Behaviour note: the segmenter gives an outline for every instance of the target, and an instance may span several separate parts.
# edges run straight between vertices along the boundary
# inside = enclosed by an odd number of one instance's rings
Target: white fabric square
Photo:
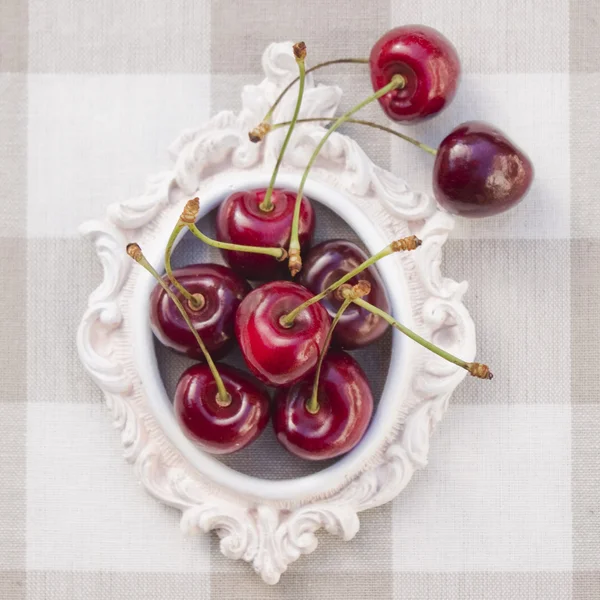
[[[571,464],[571,409],[569,405],[487,405],[483,406],[452,406],[432,440],[429,464],[415,479],[393,504],[394,542],[394,571],[566,571],[572,569]]]
[[[132,468],[123,458],[118,433],[110,426],[108,410],[102,405],[47,404],[30,402],[28,406],[27,429],[27,566],[28,570],[69,571],[210,572],[210,540],[208,536],[183,537],[178,526],[180,513],[163,505],[148,495],[136,481]]]
[[[77,235],[77,227],[82,221],[95,217],[103,217],[107,204],[143,193],[147,177],[169,167],[166,148],[185,129],[201,124],[210,116],[210,75],[48,75],[34,74],[29,76],[28,236],[33,237],[71,237]]]
[[[467,238],[525,238],[564,239],[570,237],[570,163],[569,140],[569,76],[565,74],[541,73],[537,74],[467,74],[463,78],[453,103],[437,117],[416,127],[402,128],[404,132],[436,148],[451,130],[462,122],[473,120],[487,121],[501,129],[530,156],[535,169],[535,178],[529,193],[520,205],[503,214],[483,219],[458,219],[452,237]],[[405,178],[413,188],[430,193],[434,158],[401,140],[393,138],[392,142],[392,171]]]

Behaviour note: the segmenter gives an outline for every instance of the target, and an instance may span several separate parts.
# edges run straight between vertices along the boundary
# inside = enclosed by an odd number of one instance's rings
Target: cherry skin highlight
[[[260,381],[275,387],[288,386],[301,379],[314,370],[325,342],[330,323],[330,318],[324,308],[317,302],[299,313],[292,326],[288,328],[281,324],[280,319],[313,296],[307,289],[295,283],[284,281],[274,281],[263,285],[252,291],[239,306],[235,322],[235,333],[244,358],[250,370]]]
[[[238,306],[251,289],[248,283],[228,267],[215,264],[194,264],[173,271],[174,276],[189,293],[202,295],[205,304],[199,309],[194,311],[178,289],[171,284],[170,288],[184,306],[193,325],[213,358],[223,357],[231,350],[235,342],[234,329],[234,319]],[[176,351],[187,355],[203,362],[204,357],[192,333],[175,305],[164,291],[157,283],[150,297],[150,319],[153,332],[162,344]],[[165,276],[164,281],[169,284],[169,280]]]
[[[311,249],[304,260],[304,266],[298,281],[314,294],[319,293],[364,262],[368,257],[360,247],[350,241],[339,239],[333,239],[318,244]],[[385,332],[388,326],[383,319],[354,304],[350,304],[343,313],[333,332],[333,342],[336,346],[350,350],[364,347],[377,341]],[[361,280],[366,280],[371,286],[371,293],[364,299],[387,312],[390,310],[383,283],[376,269],[372,266],[348,281],[349,285],[355,285]],[[334,291],[329,293],[321,302],[332,320],[343,302]]]
[[[290,238],[296,194],[290,191],[275,189],[272,195],[272,211],[264,211],[259,206],[265,197],[266,188],[256,190],[237,192],[228,197],[219,207],[216,223],[216,236],[219,241],[243,245],[288,248]],[[223,256],[232,269],[247,279],[262,281],[283,278],[287,273],[287,261],[279,261],[271,256],[231,251],[222,251]],[[302,252],[306,252],[310,246],[315,226],[315,217],[313,207],[307,198],[303,197],[300,208],[299,237]]]
[[[198,364],[187,369],[179,379],[176,389],[174,401],[174,409],[176,417],[182,429],[187,436],[205,451],[214,454],[228,454],[242,449],[256,439],[264,429],[269,419],[269,398],[265,390],[248,376],[235,368],[224,365],[216,365],[231,400],[229,406],[222,406],[219,402],[218,389],[208,365]]]
[[[458,126],[440,144],[435,161],[433,175],[433,188],[435,197],[441,206],[452,213],[466,217],[480,217],[494,215],[505,211],[519,203],[527,193],[533,180],[534,170],[531,161],[523,151],[519,148],[501,131],[485,122],[471,121]]]
[[[394,75],[402,75],[406,81],[403,88],[391,91],[380,98],[379,103],[388,117],[395,121],[413,123],[430,118],[446,107],[453,99],[460,79],[461,67],[457,52],[451,42],[435,29],[421,25],[405,25],[391,30],[381,37],[373,47],[370,56],[370,67],[373,89],[377,91],[390,83]]]
[[[290,388],[278,391],[274,400],[272,420],[277,439],[291,453],[308,460],[321,460],[330,459],[346,453],[356,446],[363,436],[369,424],[373,410],[373,398],[366,376],[356,361],[347,353],[340,351],[332,351],[324,359],[320,375],[318,396],[319,408],[315,415],[308,411],[307,404],[311,397],[313,389],[313,378],[309,376]]]

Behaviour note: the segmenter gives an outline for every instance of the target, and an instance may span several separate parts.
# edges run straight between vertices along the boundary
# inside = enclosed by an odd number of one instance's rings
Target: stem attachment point
[[[249,138],[252,143],[256,143],[261,142],[264,138],[269,132],[272,126],[267,122],[263,121],[257,126],[249,132]]]

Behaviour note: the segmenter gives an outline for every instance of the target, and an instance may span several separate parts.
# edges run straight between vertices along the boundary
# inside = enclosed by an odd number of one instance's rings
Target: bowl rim
[[[242,473],[223,463],[216,457],[203,451],[185,436],[177,422],[160,374],[149,317],[150,311],[150,293],[156,282],[147,272],[141,272],[136,279],[132,302],[134,308],[131,329],[137,370],[147,392],[147,403],[164,433],[191,465],[217,484],[222,485],[239,494],[249,494],[271,500],[291,501],[300,496],[326,495],[338,489],[348,479],[359,473],[384,446],[397,420],[398,405],[397,398],[401,398],[411,354],[408,340],[397,331],[393,332],[388,374],[377,408],[374,412],[367,431],[357,446],[333,464],[311,474],[296,478],[273,480]],[[360,208],[352,204],[344,195],[327,184],[309,180],[305,188],[305,195],[330,209],[353,229],[371,254],[380,250],[390,242]],[[269,178],[263,174],[241,173],[215,177],[207,190],[198,191],[201,201],[198,220],[209,213],[231,194],[242,189],[254,189],[268,186]],[[408,327],[412,327],[411,310],[406,309],[410,301],[404,272],[393,262],[384,259],[376,264],[390,301],[391,313],[402,320]],[[164,247],[182,206],[176,205],[174,211],[165,211],[165,217],[154,232],[154,243],[145,242],[145,255],[159,272],[164,271]],[[300,178],[297,174],[281,174],[277,184],[278,188],[297,190]],[[183,238],[184,230],[177,239],[176,244]]]

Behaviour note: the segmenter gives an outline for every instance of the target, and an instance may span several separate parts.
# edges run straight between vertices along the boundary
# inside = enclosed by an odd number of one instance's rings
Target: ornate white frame
[[[385,416],[392,426],[376,442],[375,452],[348,468],[340,484],[287,498],[274,481],[269,483],[277,493],[262,495],[256,482],[243,491],[227,482],[235,477],[225,466],[218,480],[190,463],[166,434],[150,400],[160,391],[141,377],[135,355],[135,319],[141,319],[135,291],[140,284],[142,269],[131,269],[132,262],[123,250],[127,242],[135,240],[158,256],[164,245],[164,224],[173,225],[186,199],[200,193],[202,199],[223,176],[252,180],[269,174],[283,139],[283,131],[272,132],[262,144],[250,144],[246,132],[258,123],[280,90],[298,73],[291,52],[291,43],[270,44],[262,57],[266,78],[259,86],[247,85],[242,92],[243,110],[238,114],[222,111],[200,128],[184,132],[169,149],[174,162],[173,169],[151,178],[143,196],[110,206],[104,219],[83,224],[80,231],[92,239],[104,271],[103,283],[90,295],[88,308],[78,329],[77,346],[85,368],[103,391],[125,449],[125,457],[134,464],[138,476],[150,494],[182,512],[181,527],[184,532],[216,530],[221,539],[220,548],[225,556],[250,562],[266,583],[275,584],[290,563],[317,548],[316,531],[322,528],[349,541],[359,529],[358,512],[389,502],[406,486],[415,470],[426,466],[431,432],[446,410],[451,393],[466,373],[430,354],[411,342],[403,347],[408,356],[394,414]],[[453,225],[453,218],[440,211],[429,196],[411,191],[403,180],[374,165],[353,140],[336,132],[331,137],[311,174],[311,180],[342,193],[346,201],[366,214],[386,242],[411,233],[419,234],[424,244],[416,252],[388,257],[404,275],[407,293],[402,316],[422,335],[471,361],[475,353],[475,328],[461,300],[468,286],[443,277],[440,272],[442,248]],[[292,138],[282,169],[282,178],[296,181],[312,149],[325,130],[316,124],[302,124]],[[339,87],[316,86],[309,75],[301,116],[333,116],[342,97]],[[296,97],[292,92],[280,105],[274,120],[290,115]],[[378,240],[364,240],[372,245]]]

